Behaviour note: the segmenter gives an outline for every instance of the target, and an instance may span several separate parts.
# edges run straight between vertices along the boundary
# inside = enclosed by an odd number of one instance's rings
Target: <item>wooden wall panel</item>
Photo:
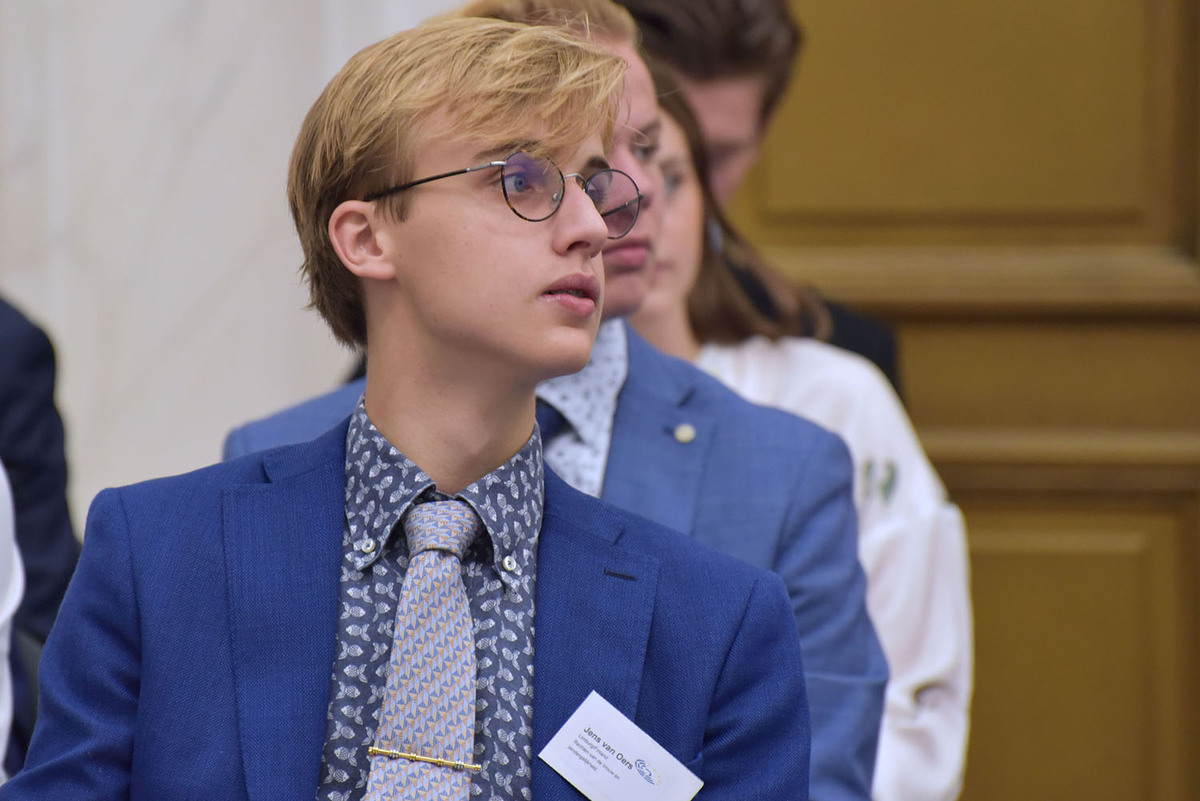
[[[1114,509],[1111,497],[1102,503],[1080,497],[1078,505],[1034,497],[1017,500],[1010,496],[1002,502],[969,499],[964,505],[970,531],[979,662],[965,798],[972,800],[1086,798],[1090,801],[1181,797],[1161,792],[1182,769],[1180,753],[1159,767],[1152,756],[1171,749],[1170,735],[1178,735],[1176,716],[1185,691],[1181,683],[1179,631],[1182,589],[1177,567],[1184,552],[1180,520],[1161,510]]]
[[[734,205],[734,218],[784,273],[895,325],[910,413],[952,496],[965,510],[974,576],[977,686],[964,800],[1053,799],[1195,801],[1200,793],[1200,562],[1200,81],[1200,0],[1015,0],[984,2],[794,0],[809,46],[756,169]]]
[[[1200,325],[1181,326],[1174,322],[1059,319],[1035,324],[1026,319],[986,319],[915,322],[903,326],[902,343],[910,413],[917,425],[1055,428],[1060,431],[1103,430],[1200,430]]]
[[[795,81],[765,145],[762,161],[734,214],[756,241],[779,245],[888,243],[933,244],[988,242],[1030,244],[1065,242],[1177,243],[1192,222],[1178,216],[1179,201],[1195,183],[1194,169],[1178,169],[1194,146],[1189,69],[1195,43],[1188,37],[1192,0],[1018,0],[1004,3],[864,0],[850,5],[834,0],[794,2],[808,33],[808,44]]]
[[[837,0],[802,4],[812,38],[802,69],[805,75],[781,113],[789,136],[771,139],[762,200],[771,214],[903,215],[1068,213],[1133,214],[1143,206],[1146,85],[1145,9],[1126,0],[1020,0],[998,3],[916,0],[906,3],[864,2],[847,11]],[[846,91],[833,94],[824,89],[834,84]]]

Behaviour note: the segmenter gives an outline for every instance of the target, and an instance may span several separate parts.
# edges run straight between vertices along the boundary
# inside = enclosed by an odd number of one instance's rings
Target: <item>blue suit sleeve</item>
[[[3,316],[3,351],[0,355],[0,455],[12,487],[16,520],[16,538],[25,568],[26,590],[15,617],[15,625],[43,642],[48,635],[79,556],[79,545],[74,535],[67,502],[67,472],[63,424],[54,402],[56,368],[53,347],[44,333],[10,307],[0,304],[0,312]]]
[[[704,801],[757,799],[763,801],[803,801],[808,797],[809,775],[810,725],[800,646],[785,592],[777,576],[768,574],[756,584],[719,677],[709,714],[702,761],[688,766],[705,777],[705,784],[697,798]]]
[[[126,518],[120,495],[112,489],[98,495],[89,514],[85,548],[41,660],[41,697],[38,722],[23,771],[0,788],[0,800],[68,798],[78,801],[129,798],[134,728],[138,706],[141,649],[139,614]]]
[[[870,795],[888,672],[886,660],[866,608],[866,580],[858,558],[857,518],[853,501],[851,457],[839,437],[824,434],[812,447],[799,485],[806,489],[792,509],[776,566],[787,587],[801,640],[813,733],[810,792],[812,801],[868,801]]]

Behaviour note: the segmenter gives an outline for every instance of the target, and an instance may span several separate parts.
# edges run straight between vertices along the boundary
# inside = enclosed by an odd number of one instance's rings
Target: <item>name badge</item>
[[[591,801],[690,801],[703,786],[703,782],[649,736],[593,690],[540,753],[539,757]]]

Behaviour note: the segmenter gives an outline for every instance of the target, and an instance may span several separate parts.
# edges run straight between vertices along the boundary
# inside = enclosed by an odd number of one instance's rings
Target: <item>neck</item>
[[[686,361],[691,362],[698,356],[701,344],[693,332],[685,309],[682,306],[658,312],[640,311],[630,317],[629,321],[641,336],[661,351]]]
[[[410,354],[401,357],[385,348],[369,347],[365,408],[372,421],[386,439],[426,472],[444,493],[454,494],[505,463],[524,446],[532,432],[535,418],[534,381],[515,381],[510,371],[505,376],[476,362],[466,364],[454,359],[423,360]]]

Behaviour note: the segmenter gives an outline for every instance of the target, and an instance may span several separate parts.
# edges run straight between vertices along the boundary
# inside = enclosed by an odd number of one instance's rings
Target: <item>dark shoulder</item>
[[[871,361],[883,372],[898,394],[902,396],[900,381],[896,340],[892,330],[882,322],[829,299],[823,298],[832,322],[832,331],[829,343],[843,349],[860,355]]]
[[[5,363],[18,363],[33,360],[53,362],[53,349],[49,339],[45,332],[18,309],[0,297],[0,359]]]

